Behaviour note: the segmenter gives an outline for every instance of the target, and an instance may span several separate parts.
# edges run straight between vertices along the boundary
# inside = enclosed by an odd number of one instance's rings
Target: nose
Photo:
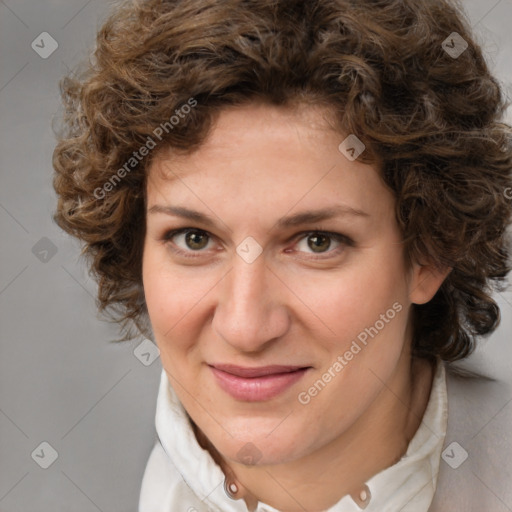
[[[260,352],[288,331],[290,319],[286,303],[286,292],[290,293],[283,283],[266,264],[263,254],[250,264],[240,258],[235,256],[232,268],[218,286],[218,299],[212,323],[214,329],[222,339],[239,352],[252,353]]]

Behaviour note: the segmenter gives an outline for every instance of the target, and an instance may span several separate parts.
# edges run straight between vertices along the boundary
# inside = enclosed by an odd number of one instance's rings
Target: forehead
[[[149,203],[173,202],[201,204],[210,201],[223,204],[227,200],[239,208],[242,199],[246,207],[257,202],[261,209],[272,208],[276,211],[276,204],[289,209],[295,206],[320,205],[327,200],[344,203],[355,209],[369,209],[378,214],[389,208],[390,194],[382,180],[377,166],[350,160],[337,148],[348,135],[335,131],[327,110],[316,107],[301,107],[293,109],[259,104],[251,104],[227,109],[221,112],[204,143],[191,154],[181,154],[169,148],[161,152],[150,165],[147,191]]]
[[[260,102],[255,102],[237,106],[227,106],[216,115],[211,129],[206,139],[200,147],[193,152],[181,152],[172,148],[166,148],[158,154],[157,160],[167,160],[171,158],[177,165],[182,162],[190,163],[197,159],[207,158],[211,156],[237,152],[242,146],[245,153],[251,151],[252,141],[260,143],[266,138],[268,150],[272,145],[278,146],[282,154],[297,150],[296,144],[306,141],[310,147],[323,139],[326,133],[334,132],[334,122],[331,112],[325,107],[300,104],[287,107],[270,105]]]

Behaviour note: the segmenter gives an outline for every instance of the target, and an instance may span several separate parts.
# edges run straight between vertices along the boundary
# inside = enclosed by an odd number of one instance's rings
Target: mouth
[[[231,396],[237,400],[251,402],[264,401],[269,400],[279,395],[301,379],[311,367],[275,365],[251,368],[232,365],[225,365],[218,364],[209,366],[220,388]]]

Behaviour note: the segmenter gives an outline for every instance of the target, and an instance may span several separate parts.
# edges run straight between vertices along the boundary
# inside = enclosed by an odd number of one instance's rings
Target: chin
[[[270,429],[267,422],[262,426],[254,428],[249,419],[242,431],[238,422],[239,431],[244,433],[232,437],[224,431],[220,439],[209,438],[221,455],[232,462],[252,466],[275,465],[288,463],[307,455],[308,451],[313,451],[315,447],[311,446],[311,450],[307,449],[308,444],[304,436],[304,429],[282,430],[276,429],[276,421]],[[225,429],[232,432],[229,428]],[[273,431],[272,435],[268,434]]]

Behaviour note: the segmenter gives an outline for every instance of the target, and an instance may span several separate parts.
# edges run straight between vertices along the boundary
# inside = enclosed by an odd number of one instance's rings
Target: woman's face
[[[406,342],[406,326],[417,280],[404,266],[402,240],[394,217],[394,199],[374,167],[351,160],[337,148],[346,137],[327,129],[320,110],[305,106],[297,113],[281,108],[254,104],[224,110],[204,146],[188,157],[162,153],[150,166],[147,190],[147,227],[143,259],[143,282],[149,314],[164,369],[189,415],[225,458],[259,464],[284,463],[315,452],[340,436],[367,410],[395,370]]]

